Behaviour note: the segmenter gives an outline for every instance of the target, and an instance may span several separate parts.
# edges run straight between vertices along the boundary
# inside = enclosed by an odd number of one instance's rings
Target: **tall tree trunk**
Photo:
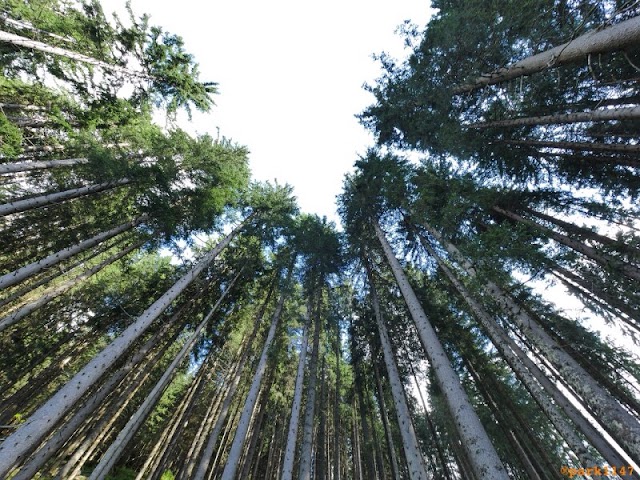
[[[77,276],[41,293],[39,298],[21,307],[9,315],[0,319],[0,332],[7,328],[38,309],[70,290],[81,282],[89,278],[107,266],[122,258],[132,251],[140,247],[145,242],[139,242],[128,247]]]
[[[416,325],[420,339],[426,352],[436,378],[445,398],[450,412],[477,476],[482,479],[508,479],[506,472],[478,417],[473,409],[456,373],[453,369],[446,354],[424,312],[398,261],[378,224],[374,220],[373,225],[377,236],[413,319]]]
[[[395,360],[387,329],[383,320],[378,298],[369,265],[365,262],[370,289],[370,294],[379,335],[384,360],[394,402],[398,426],[400,430],[404,451],[409,473],[410,480],[424,480],[432,478],[428,475],[418,440],[415,431],[397,366]]]
[[[640,269],[632,265],[628,264],[608,255],[600,253],[595,249],[585,244],[566,235],[561,234],[550,229],[531,220],[525,218],[511,211],[502,208],[498,206],[493,206],[492,210],[499,213],[508,218],[527,225],[540,231],[560,243],[584,255],[605,268],[613,268],[632,279],[640,280]]]
[[[34,161],[0,164],[0,174],[12,174],[29,171],[36,170],[49,169],[89,163],[87,158],[71,158],[69,159],[65,159],[42,161]]]
[[[633,458],[639,458],[638,452],[640,444],[640,426],[638,421],[632,416],[577,363],[536,321],[494,282],[488,281],[484,289],[515,322],[523,333],[542,353],[550,361],[593,412],[603,426],[626,451]],[[580,416],[570,417],[577,423],[583,423],[582,430],[592,443],[606,458],[619,457],[606,441],[598,439],[600,435],[593,427],[589,427]],[[448,242],[442,242],[445,247],[461,264],[466,272],[472,277],[477,274],[473,265],[462,257],[457,248]],[[545,382],[542,375],[539,381],[550,394],[554,391],[552,382]],[[438,240],[442,237],[431,227],[425,226],[433,234]],[[525,361],[529,358],[523,354],[522,360]],[[528,366],[532,374],[535,370]],[[565,407],[565,413],[570,414]],[[605,451],[611,452],[605,455]],[[611,465],[617,464],[611,461]]]
[[[253,380],[249,392],[245,401],[244,406],[235,434],[222,476],[222,480],[234,480],[235,474],[239,464],[245,439],[253,412],[255,408],[258,395],[267,366],[267,357],[274,338],[276,329],[282,310],[286,295],[282,292],[274,313],[271,324]],[[291,267],[288,274],[291,275]],[[200,480],[200,477],[196,476],[196,479]]]
[[[339,320],[336,320],[336,327],[335,351],[336,359],[336,376],[335,395],[333,413],[333,426],[334,430],[333,441],[333,480],[340,480],[340,441],[341,437],[340,430],[341,426],[340,417],[340,403],[341,375],[341,363],[342,359],[341,352],[341,332]]]
[[[241,380],[245,365],[249,358],[253,343],[263,319],[268,304],[270,300],[274,283],[272,283],[261,308],[254,323],[254,326],[244,346],[241,356],[236,364],[231,382],[226,392],[224,401],[218,414],[214,427],[210,434],[193,478],[196,480],[204,479],[217,443],[233,399]]]
[[[319,355],[320,344],[319,343],[322,324],[321,306],[322,294],[322,289],[314,289],[313,292],[317,296],[315,310],[313,315],[314,319],[314,334],[311,355],[309,365],[309,372],[302,439],[299,466],[298,480],[311,480],[314,422],[315,414],[317,372],[317,363]]]
[[[513,64],[488,74],[484,74],[471,82],[456,88],[453,93],[457,94],[468,93],[480,88],[542,71],[546,69],[582,60],[589,55],[621,50],[636,45],[640,40],[640,17],[635,17],[604,29],[591,31],[566,43],[524,59]]]
[[[146,398],[115,439],[91,474],[90,480],[102,480],[106,477],[122,454],[130,441],[151,412],[172,379],[177,368],[184,360],[199,338],[202,331],[206,326],[226,295],[223,294],[190,336],[185,343]],[[228,292],[242,273],[240,271],[234,278],[224,293]]]
[[[11,44],[15,46],[32,49],[61,56],[79,62],[100,67],[104,69],[124,74],[128,76],[146,80],[153,78],[142,72],[133,71],[118,65],[113,65],[103,61],[75,52],[62,48],[53,46],[8,32],[4,31],[0,31],[0,41]]]
[[[426,402],[413,365],[410,363],[409,365],[414,382],[416,386],[424,413],[425,421],[434,443],[442,470],[442,474],[445,479],[450,480],[450,474],[447,461],[444,453],[436,430],[429,413]]]
[[[386,404],[382,387],[377,361],[373,360],[373,369],[375,377],[379,408],[384,430],[392,472],[392,480],[401,480],[394,441],[393,440],[393,436],[389,422]]]
[[[26,453],[33,449],[54,426],[75,404],[129,348],[182,292],[233,239],[244,225],[248,218],[229,233],[186,274],[144,312],[108,346],[99,353],[26,421],[0,445],[0,476],[5,476],[14,465],[23,461]],[[125,225],[133,226],[131,222]]]
[[[83,241],[71,247],[66,248],[35,262],[4,275],[0,276],[0,290],[10,287],[31,277],[52,266],[56,265],[64,260],[95,246],[106,240],[107,240],[134,227],[146,219],[146,216],[142,216],[130,221],[122,224],[110,230],[101,233],[89,239]]]
[[[326,359],[323,355],[321,370],[321,382],[319,409],[319,421],[317,438],[316,463],[315,476],[316,480],[326,480],[327,474],[326,449],[327,425],[327,403],[326,399],[327,395]]]
[[[569,150],[603,152],[611,152],[636,154],[640,153],[640,145],[634,144],[613,144],[586,142],[531,140],[532,139],[518,140],[513,139],[511,140],[501,140],[498,142],[510,145],[516,145],[540,147]]]
[[[311,319],[311,303],[307,301],[306,315],[302,341],[300,349],[298,365],[291,413],[289,417],[289,425],[283,466],[282,469],[282,480],[292,480],[295,455],[298,431],[298,426],[301,407],[302,395],[304,380],[304,369],[308,346],[308,336]]]
[[[119,180],[91,185],[64,191],[42,195],[21,200],[14,201],[0,205],[0,216],[5,216],[64,201],[116,188],[120,186],[129,184],[133,181],[129,179],[121,179]]]
[[[610,109],[596,110],[587,112],[567,113],[541,116],[517,118],[505,120],[492,121],[476,123],[468,125],[468,128],[480,129],[504,127],[512,127],[526,125],[536,125],[559,124],[616,120],[632,120],[640,118],[640,106]]]

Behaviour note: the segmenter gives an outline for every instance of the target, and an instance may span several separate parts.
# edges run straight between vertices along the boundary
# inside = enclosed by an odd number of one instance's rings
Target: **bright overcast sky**
[[[402,38],[394,33],[398,25],[407,19],[423,28],[431,12],[428,0],[327,0],[320,2],[285,0],[181,1],[131,0],[136,15],[151,14],[151,23],[183,37],[187,51],[193,54],[200,66],[201,80],[219,82],[219,94],[215,98],[216,106],[207,116],[195,115],[192,124],[195,132],[215,134],[218,126],[221,134],[249,148],[253,179],[292,184],[302,211],[326,216],[337,222],[334,197],[340,192],[344,174],[350,170],[356,158],[372,145],[372,138],[358,123],[354,116],[372,103],[373,97],[361,88],[364,83],[372,83],[381,71],[370,55],[384,51],[396,57],[406,56]],[[101,0],[107,13],[115,8],[121,11],[125,0]]]

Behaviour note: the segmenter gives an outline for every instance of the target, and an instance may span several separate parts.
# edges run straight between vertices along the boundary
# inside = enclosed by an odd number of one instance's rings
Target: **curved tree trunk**
[[[25,454],[34,448],[54,426],[75,404],[129,348],[182,292],[234,238],[245,224],[245,220],[225,237],[186,274],[144,312],[109,345],[98,354],[59,390],[24,423],[0,445],[0,476],[5,476],[14,465],[23,461]]]
[[[636,45],[640,42],[640,17],[635,17],[604,29],[591,31],[566,43],[535,55],[528,57],[509,66],[500,69],[494,72],[480,76],[470,83],[459,87],[454,90],[454,94],[459,94],[471,92],[479,88],[539,72],[546,69],[578,61],[591,54],[604,53],[623,49]]]
[[[401,435],[410,480],[424,480],[432,478],[428,475],[418,440],[415,431],[409,408],[406,401],[405,392],[399,375],[387,329],[383,320],[376,291],[374,286],[371,272],[367,263],[366,265],[372,303],[382,349],[383,356],[388,376],[397,417],[397,422]]]
[[[279,301],[274,312],[271,324],[253,380],[242,411],[228,457],[226,465],[221,478],[224,480],[234,480],[237,469],[240,463],[242,453],[245,439],[256,403],[262,382],[267,366],[267,357],[274,338],[276,329],[282,310],[285,299],[285,295],[281,294]],[[198,476],[194,477],[199,480]]]
[[[505,480],[509,479],[506,472],[477,415],[473,409],[456,373],[453,369],[446,354],[424,312],[398,261],[378,224],[375,220],[373,224],[375,232],[417,328],[419,336],[435,374],[436,378],[446,400],[448,407],[473,467],[476,474],[480,479]]]
[[[110,230],[96,235],[73,246],[65,248],[42,259],[20,268],[4,275],[0,276],[0,290],[10,287],[31,277],[52,266],[56,265],[64,260],[95,246],[109,239],[134,227],[146,219],[146,216],[142,216],[130,221],[122,224]]]
[[[292,480],[293,476],[293,468],[295,456],[299,421],[302,399],[302,395],[304,379],[304,370],[308,344],[308,336],[311,318],[311,306],[309,301],[307,305],[305,322],[300,350],[294,393],[289,423],[281,480]]]
[[[517,118],[505,120],[483,122],[471,124],[467,126],[469,128],[480,129],[529,125],[565,124],[572,123],[617,120],[632,120],[640,118],[640,106],[628,107],[611,109],[597,110],[586,112],[568,113],[551,115]]]
[[[10,202],[6,204],[0,205],[0,216],[4,216],[17,213],[52,204],[112,189],[124,185],[130,184],[132,181],[129,179],[122,179],[120,180],[87,186],[54,193],[47,194],[25,199]]]

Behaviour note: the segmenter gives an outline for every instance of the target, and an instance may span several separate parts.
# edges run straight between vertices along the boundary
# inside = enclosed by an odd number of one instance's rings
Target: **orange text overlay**
[[[603,466],[601,467],[597,466],[585,468],[575,468],[566,466],[562,466],[560,470],[561,474],[572,478],[576,476],[612,476],[610,477],[619,476],[632,475],[634,471],[633,466],[630,465],[626,466]]]

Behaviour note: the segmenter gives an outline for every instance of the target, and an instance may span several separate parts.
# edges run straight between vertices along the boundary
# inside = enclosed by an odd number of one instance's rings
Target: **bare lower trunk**
[[[17,162],[15,163],[0,164],[0,174],[10,174],[35,170],[50,169],[60,167],[72,166],[79,164],[84,164],[88,163],[88,158],[69,158],[71,159],[66,159],[43,161]]]
[[[404,452],[411,480],[424,480],[432,478],[428,475],[418,440],[415,431],[409,409],[407,404],[404,390],[394,356],[387,329],[383,320],[376,291],[372,281],[372,276],[367,263],[367,275],[369,279],[370,293],[383,355],[393,398],[397,417],[397,423],[400,430]]]
[[[482,479],[508,479],[506,472],[478,417],[473,409],[457,375],[450,364],[449,360],[417,298],[406,276],[378,224],[374,221],[373,225],[380,243],[408,307],[418,331],[419,336],[437,380],[445,398],[450,412],[477,476]]]
[[[35,447],[54,426],[76,403],[131,346],[162,313],[229,243],[237,234],[244,224],[243,222],[231,232],[213,249],[209,252],[186,274],[144,312],[118,337],[98,354],[24,423],[0,445],[0,476],[5,476],[13,465],[23,461],[25,454]]]
[[[487,128],[512,127],[526,125],[536,125],[559,124],[600,121],[636,119],[640,118],[640,107],[628,107],[611,109],[597,110],[586,112],[569,113],[541,116],[511,119],[470,124],[467,128],[483,129]]]
[[[291,480],[293,476],[293,468],[296,449],[299,419],[301,407],[304,376],[304,370],[308,344],[308,337],[311,314],[311,307],[308,302],[306,312],[306,316],[299,356],[295,387],[290,417],[284,461],[282,469],[282,480]]]
[[[225,468],[222,475],[222,480],[233,480],[240,461],[246,435],[249,428],[250,421],[254,411],[258,395],[267,366],[267,356],[275,335],[276,328],[281,314],[285,298],[285,294],[281,294],[280,299],[276,307],[259,362],[249,392],[245,401],[243,410],[235,434],[231,447]]]

